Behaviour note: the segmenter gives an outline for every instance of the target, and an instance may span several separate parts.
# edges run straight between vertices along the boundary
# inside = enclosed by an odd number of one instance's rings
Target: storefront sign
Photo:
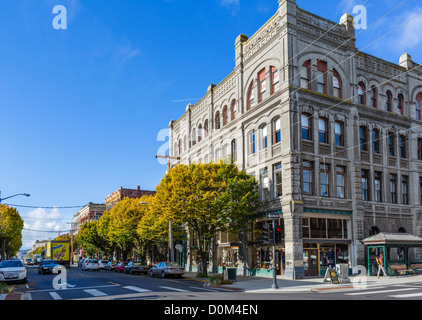
[[[334,269],[327,269],[324,279],[324,282],[328,282],[329,281],[333,284],[340,284],[339,276],[336,270]]]

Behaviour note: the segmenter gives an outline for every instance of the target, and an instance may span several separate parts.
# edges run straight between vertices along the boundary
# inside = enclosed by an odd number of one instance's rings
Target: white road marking
[[[55,300],[62,300],[61,296],[55,292],[49,292],[49,293],[53,298]]]
[[[0,301],[3,300],[5,300],[7,296],[6,294],[1,294],[0,297]]]
[[[395,295],[390,296],[390,297],[397,298],[405,298],[420,297],[422,296],[422,293],[413,293],[411,294]]]
[[[160,288],[171,290],[181,292],[190,292],[190,291],[182,289],[171,287],[164,286],[160,286]]]
[[[138,292],[142,293],[145,292],[149,292],[152,290],[144,289],[139,287],[131,286],[124,286],[126,287],[122,287],[124,288]]]
[[[101,291],[94,289],[91,289],[87,290],[83,290],[86,292],[90,294],[95,297],[98,297],[107,296],[107,294]]]
[[[404,291],[415,290],[412,288],[407,288],[405,289],[401,289],[387,290],[373,291],[367,292],[349,293],[344,295],[352,295],[350,296],[357,295],[366,295],[371,294],[386,293],[393,292]]]

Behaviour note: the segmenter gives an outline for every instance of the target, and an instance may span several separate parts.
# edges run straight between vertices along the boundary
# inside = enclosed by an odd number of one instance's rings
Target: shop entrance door
[[[316,249],[304,249],[303,255],[304,269],[305,276],[309,277],[310,276],[317,276],[319,275],[318,266],[318,250]]]

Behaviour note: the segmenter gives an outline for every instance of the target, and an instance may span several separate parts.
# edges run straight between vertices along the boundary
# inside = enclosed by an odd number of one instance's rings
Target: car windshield
[[[176,263],[172,262],[169,262],[168,261],[167,266],[171,266],[178,267],[180,266]]]
[[[143,263],[139,262],[134,262],[133,265],[143,265]]]
[[[45,260],[44,259],[43,264],[58,264],[57,261],[53,260]]]
[[[19,267],[23,267],[23,265],[21,261],[15,260],[17,261],[4,261],[0,262],[0,268],[8,268]]]
[[[89,263],[97,263],[99,261],[95,260],[89,260]]]
[[[108,263],[108,261],[102,260],[101,263]]]
[[[32,261],[32,259],[26,259],[26,261]]]

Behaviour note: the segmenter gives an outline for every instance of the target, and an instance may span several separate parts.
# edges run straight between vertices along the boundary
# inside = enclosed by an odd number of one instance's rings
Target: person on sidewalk
[[[376,257],[376,259],[378,266],[378,270],[377,277],[379,280],[380,272],[382,271],[385,278],[387,276],[384,268],[384,260],[382,252],[379,257]]]

